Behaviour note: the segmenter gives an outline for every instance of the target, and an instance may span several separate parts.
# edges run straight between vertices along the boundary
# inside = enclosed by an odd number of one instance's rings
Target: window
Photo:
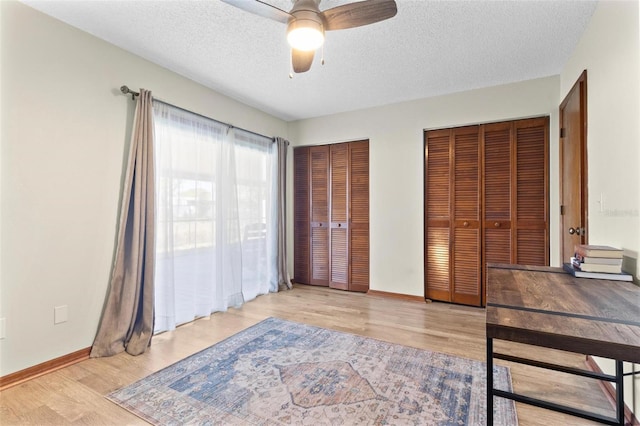
[[[154,100],[156,187],[156,223],[155,332],[170,330],[182,323],[239,305],[261,294],[276,290],[275,265],[275,175],[277,156],[274,144],[271,139],[237,129]]]

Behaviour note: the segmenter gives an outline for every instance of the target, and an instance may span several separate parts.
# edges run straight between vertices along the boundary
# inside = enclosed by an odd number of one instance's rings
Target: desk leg
[[[623,362],[616,359],[616,413],[617,419],[620,425],[624,426],[625,419],[624,406],[625,408],[624,399],[624,381]]]
[[[487,374],[486,372],[487,392],[487,402],[486,406],[487,414],[487,426],[493,426],[493,404],[494,400],[493,393],[494,389],[493,382],[493,339],[488,337],[486,340],[486,349],[487,351],[486,358]]]

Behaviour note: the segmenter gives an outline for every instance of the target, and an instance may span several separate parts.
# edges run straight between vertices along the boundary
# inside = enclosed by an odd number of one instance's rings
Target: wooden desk
[[[498,396],[612,425],[624,425],[624,397],[622,361],[640,363],[640,287],[628,282],[576,278],[559,268],[488,264],[486,324],[487,352],[487,416],[489,425],[493,424],[493,397]],[[493,359],[501,359],[616,383],[616,419],[515,393],[493,389]],[[593,355],[616,360],[616,375],[607,375],[493,352],[493,339],[498,339],[551,348],[588,355]]]

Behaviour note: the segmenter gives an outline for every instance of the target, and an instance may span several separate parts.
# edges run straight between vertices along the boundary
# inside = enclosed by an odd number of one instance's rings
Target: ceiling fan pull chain
[[[322,45],[321,60],[321,65],[324,65],[325,64],[324,55],[324,44]]]
[[[290,61],[289,66],[290,64],[289,77],[291,79],[293,79],[293,73],[294,75],[293,66],[293,59],[292,52],[293,54],[293,49],[290,49],[290,56],[289,54]]]

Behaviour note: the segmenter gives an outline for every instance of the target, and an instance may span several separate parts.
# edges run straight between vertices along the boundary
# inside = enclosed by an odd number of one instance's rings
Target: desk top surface
[[[628,282],[578,278],[566,273],[560,268],[507,265],[489,265],[487,285],[487,337],[497,338],[633,362],[640,362],[640,287]]]

